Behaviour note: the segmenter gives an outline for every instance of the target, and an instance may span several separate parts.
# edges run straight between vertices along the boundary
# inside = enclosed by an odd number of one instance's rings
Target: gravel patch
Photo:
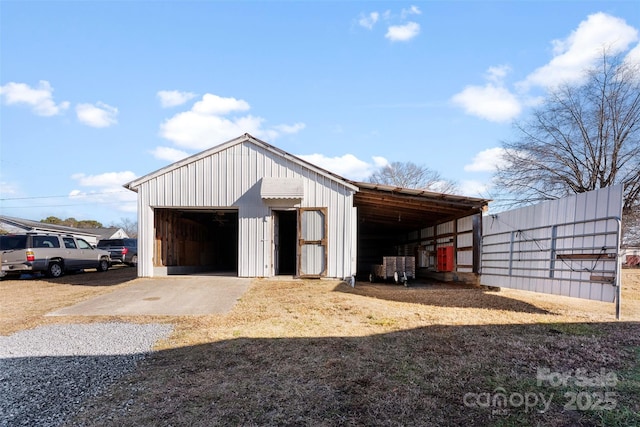
[[[150,353],[155,342],[168,336],[174,330],[171,325],[159,324],[106,323],[87,324],[65,324],[41,326],[34,329],[18,332],[9,336],[0,336],[0,427],[19,426],[59,426],[69,417],[82,409],[84,400],[98,394],[121,377],[134,370],[138,362]]]

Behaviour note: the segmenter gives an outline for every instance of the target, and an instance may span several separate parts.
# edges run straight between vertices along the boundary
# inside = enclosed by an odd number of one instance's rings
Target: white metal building
[[[247,134],[180,161],[124,185],[138,194],[139,253],[138,274],[143,277],[211,271],[247,277],[266,277],[277,276],[349,278],[359,273],[366,277],[369,266],[387,255],[412,255],[419,259],[418,267],[423,272],[436,272],[435,255],[439,246],[454,246],[460,259],[459,271],[473,273],[479,270],[478,259],[472,255],[478,252],[480,217],[487,204],[487,200],[350,181],[307,162],[250,135]]]
[[[340,177],[317,167],[249,135],[245,135],[190,157],[128,183],[124,186],[138,193],[138,221],[139,275],[145,277],[193,272],[199,269],[225,272],[244,277],[268,277],[282,274],[303,277],[347,277],[355,272],[356,211],[353,202],[356,186]]]
[[[147,277],[203,271],[247,277],[279,276],[346,278],[358,275],[360,279],[370,276],[371,268],[383,260],[414,258],[416,276],[449,281],[461,281],[607,301],[620,301],[619,259],[622,186],[615,186],[508,212],[483,216],[490,200],[351,181],[318,167],[245,133],[237,138],[180,161],[124,185],[138,194],[138,276]]]

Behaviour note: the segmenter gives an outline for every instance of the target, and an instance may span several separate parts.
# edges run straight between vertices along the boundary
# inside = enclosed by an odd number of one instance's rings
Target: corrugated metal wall
[[[272,223],[271,208],[261,199],[259,182],[262,177],[303,178],[305,196],[296,207],[327,207],[328,242],[327,277],[349,277],[354,271],[356,248],[352,246],[356,211],[353,207],[353,190],[328,177],[248,141],[244,141],[157,176],[153,176],[138,187],[139,237],[139,275],[145,277],[153,276],[154,215],[153,208],[175,208],[179,209],[200,208],[233,208],[238,210],[239,226],[238,275],[242,277],[260,277],[273,275],[272,242]]]
[[[623,195],[623,186],[619,185],[524,208],[483,217],[482,259],[481,283],[485,285],[518,289],[612,302],[615,298],[619,267],[618,257]]]
[[[420,230],[420,249],[418,253],[417,266],[431,270],[436,270],[436,252],[438,248],[453,246],[455,249],[455,271],[462,273],[470,273],[474,272],[474,234],[480,230],[474,230],[474,218],[479,222],[480,214],[475,214],[458,219],[446,222]]]

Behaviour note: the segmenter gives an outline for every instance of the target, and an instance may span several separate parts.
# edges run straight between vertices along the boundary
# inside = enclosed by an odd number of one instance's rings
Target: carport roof
[[[352,181],[352,184],[360,188],[354,197],[354,204],[358,209],[359,225],[367,227],[379,226],[398,231],[409,231],[418,229],[485,211],[488,207],[489,199],[468,197],[378,184]]]

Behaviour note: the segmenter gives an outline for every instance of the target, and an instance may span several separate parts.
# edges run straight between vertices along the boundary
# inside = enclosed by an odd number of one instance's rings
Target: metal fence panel
[[[484,216],[483,221],[481,264],[481,283],[485,285],[561,295],[594,300],[613,302],[619,294],[620,282],[620,263],[618,255],[620,248],[620,222],[622,213],[623,195],[622,184],[515,210]]]

